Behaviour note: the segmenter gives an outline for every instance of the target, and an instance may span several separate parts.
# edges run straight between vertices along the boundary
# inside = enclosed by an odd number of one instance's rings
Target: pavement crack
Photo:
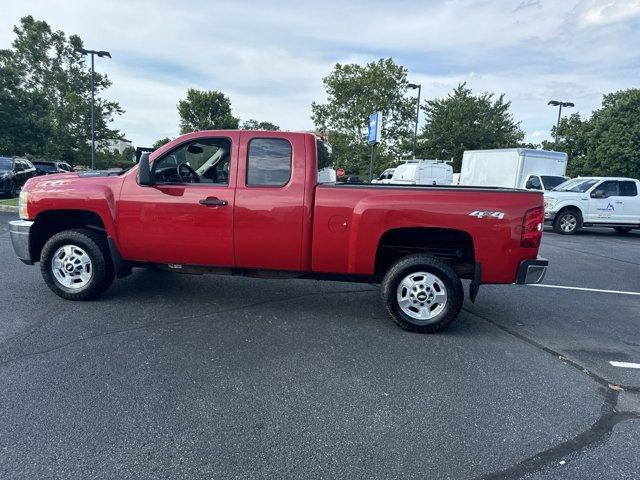
[[[605,392],[600,417],[588,429],[561,443],[525,459],[507,468],[477,477],[477,480],[509,480],[518,479],[558,463],[561,459],[574,455],[578,455],[590,448],[600,445],[606,441],[617,424],[623,421],[640,418],[640,411],[617,411],[619,396],[627,392],[637,392],[639,388],[612,385],[577,362],[554,350],[510,328],[500,324],[491,319],[463,307],[464,311],[491,324],[501,330],[573,367],[601,385],[600,391]]]
[[[367,288],[369,289],[350,290],[331,292],[314,292],[291,297],[283,298],[271,299],[216,311],[180,317],[157,323],[148,323],[132,327],[107,331],[74,339],[70,341],[47,349],[26,353],[10,359],[0,362],[0,367],[4,367],[23,359],[46,354],[65,348],[69,346],[112,335],[179,324],[190,320],[206,318],[226,313],[238,311],[268,304],[273,304],[283,302],[287,302],[320,295],[336,295],[372,292],[376,289]],[[31,333],[23,337],[26,338],[31,335]]]
[[[567,357],[567,354],[553,349],[539,342],[528,337],[514,329],[506,326],[497,322],[492,319],[463,307],[462,310],[471,315],[476,317],[513,336],[524,342],[553,356],[557,359],[573,367],[608,389],[612,387],[611,383],[601,376],[590,370],[572,358]],[[640,392],[640,387],[628,385],[621,385],[619,384],[614,387],[619,387],[626,391],[633,392]]]
[[[602,407],[602,414],[591,427],[568,440],[523,460],[508,468],[477,477],[477,480],[512,480],[521,478],[529,474],[537,472],[553,465],[559,465],[559,461],[570,456],[578,455],[586,450],[603,444],[609,437],[614,427],[620,422],[632,419],[640,418],[638,413],[618,413],[614,411],[617,400],[618,392],[611,390],[607,390],[605,401]]]

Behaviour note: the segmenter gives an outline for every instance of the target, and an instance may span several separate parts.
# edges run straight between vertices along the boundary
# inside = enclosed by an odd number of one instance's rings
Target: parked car
[[[459,185],[478,186],[493,186],[509,188],[519,188],[541,190],[549,190],[566,180],[567,154],[563,152],[558,152],[518,148],[507,149],[479,150],[467,151],[463,153],[462,165],[459,180]]]
[[[551,224],[556,233],[568,235],[574,234],[583,226],[613,227],[618,233],[626,233],[635,228],[640,228],[640,181],[631,178],[609,177],[580,177],[562,183],[552,190],[544,193],[545,223]]]
[[[425,185],[449,185],[453,183],[453,169],[450,164],[436,160],[419,159],[415,160],[410,160],[403,164],[397,166],[389,183],[396,184]]]
[[[356,175],[350,175],[345,177],[343,181],[344,183],[355,184],[360,184],[365,183],[363,179]]]
[[[542,193],[531,191],[507,189],[329,183],[317,184],[317,138],[311,133],[220,130],[197,132],[180,136],[148,156],[141,156],[138,164],[124,173],[93,172],[61,174],[53,181],[45,176],[29,180],[18,201],[21,220],[10,222],[10,234],[16,255],[27,264],[38,262],[45,282],[58,296],[70,300],[87,300],[105,291],[116,277],[128,275],[135,266],[153,265],[175,272],[199,274],[206,273],[343,280],[381,283],[382,300],[391,317],[404,329],[429,334],[447,327],[460,312],[464,295],[461,279],[471,279],[469,295],[473,302],[481,283],[535,283],[542,280],[548,261],[537,258],[543,219]]]
[[[60,161],[35,160],[31,163],[35,166],[37,175],[44,175],[58,173],[65,173],[73,171],[73,169],[68,163]]]
[[[380,176],[374,179],[373,179],[371,183],[391,183],[391,180],[393,176],[395,169],[396,168],[389,168],[385,170],[384,170]]]
[[[0,191],[4,195],[12,198],[16,196],[17,192],[25,183],[29,179],[36,175],[36,171],[34,166],[29,160],[22,158],[0,157]]]

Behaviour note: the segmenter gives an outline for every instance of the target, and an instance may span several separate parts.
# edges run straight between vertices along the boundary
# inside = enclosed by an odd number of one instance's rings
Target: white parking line
[[[615,361],[610,361],[609,363],[613,366],[623,368],[625,368],[640,369],[640,363],[621,362]]]
[[[540,287],[562,289],[573,290],[594,292],[605,293],[611,293],[627,295],[640,296],[640,292],[623,291],[613,290],[609,290],[590,288],[577,287],[556,285],[538,284],[530,284],[531,286]]]

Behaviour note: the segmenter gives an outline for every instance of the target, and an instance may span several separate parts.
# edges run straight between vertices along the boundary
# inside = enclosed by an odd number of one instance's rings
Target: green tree
[[[418,151],[423,158],[453,159],[455,172],[460,170],[462,155],[465,150],[517,147],[524,138],[524,134],[509,112],[510,102],[504,100],[504,93],[496,97],[490,93],[475,95],[463,82],[444,98],[438,98],[425,101],[423,107],[428,120],[421,133],[418,145]]]
[[[368,116],[375,111],[383,111],[382,141],[377,148],[377,160],[374,169],[380,171],[409,154],[407,147],[410,143],[417,100],[407,97],[407,69],[388,58],[379,60],[363,66],[356,64],[336,64],[333,70],[323,81],[327,94],[327,102],[323,104],[313,102],[312,107],[312,118],[317,130],[327,134],[332,147],[333,162],[336,166],[343,167],[349,173],[358,173],[364,176],[368,175],[370,152],[370,148],[367,144]]]
[[[44,145],[51,133],[51,125],[49,121],[50,105],[42,92],[28,91],[21,87],[21,76],[17,67],[10,59],[10,51],[4,49],[0,54],[0,154],[9,155],[15,154],[20,155],[42,154]]]
[[[181,134],[202,130],[231,129],[237,129],[239,124],[239,119],[233,116],[231,109],[231,103],[228,97],[219,91],[205,91],[193,89],[188,89],[186,100],[180,100],[177,106],[180,119],[180,130]]]
[[[616,176],[626,176],[634,178],[640,178],[640,89],[633,88],[603,95],[602,107],[593,113],[586,126],[584,133],[586,140],[586,155],[578,173],[585,175]]]
[[[0,128],[0,147],[7,153],[18,153],[64,160],[74,164],[87,163],[89,158],[91,75],[84,56],[74,50],[83,46],[82,40],[76,35],[67,36],[61,31],[53,31],[46,22],[36,20],[31,16],[25,16],[13,30],[15,35],[11,49],[0,51],[0,113],[13,121],[9,128]],[[95,73],[96,101],[96,139],[101,140],[118,136],[118,132],[108,127],[114,116],[123,113],[118,103],[103,99],[100,94],[112,84],[105,74]]]
[[[277,131],[281,130],[279,126],[273,123],[266,121],[259,121],[254,119],[250,119],[243,122],[241,128],[245,130],[260,130]]]
[[[554,140],[546,140],[541,143],[544,150],[554,150],[567,153],[568,158],[567,175],[572,176],[579,175],[584,170],[584,166],[587,150],[587,138],[586,133],[589,122],[583,120],[577,112],[567,117],[560,118],[559,128],[553,127],[551,131],[551,135],[555,140],[556,131],[560,132],[559,133],[557,146]]]
[[[168,137],[167,137],[160,139],[153,143],[152,148],[157,149],[170,142],[172,139]]]

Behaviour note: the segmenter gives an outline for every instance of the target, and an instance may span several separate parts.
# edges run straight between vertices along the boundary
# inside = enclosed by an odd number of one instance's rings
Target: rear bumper
[[[19,220],[9,221],[9,227],[10,235],[15,254],[23,262],[31,265],[34,263],[31,256],[30,247],[30,239],[29,237],[31,228],[34,222],[32,221]]]
[[[548,265],[548,260],[541,258],[533,260],[525,260],[520,263],[517,271],[516,284],[530,284],[541,283],[545,276]]]

